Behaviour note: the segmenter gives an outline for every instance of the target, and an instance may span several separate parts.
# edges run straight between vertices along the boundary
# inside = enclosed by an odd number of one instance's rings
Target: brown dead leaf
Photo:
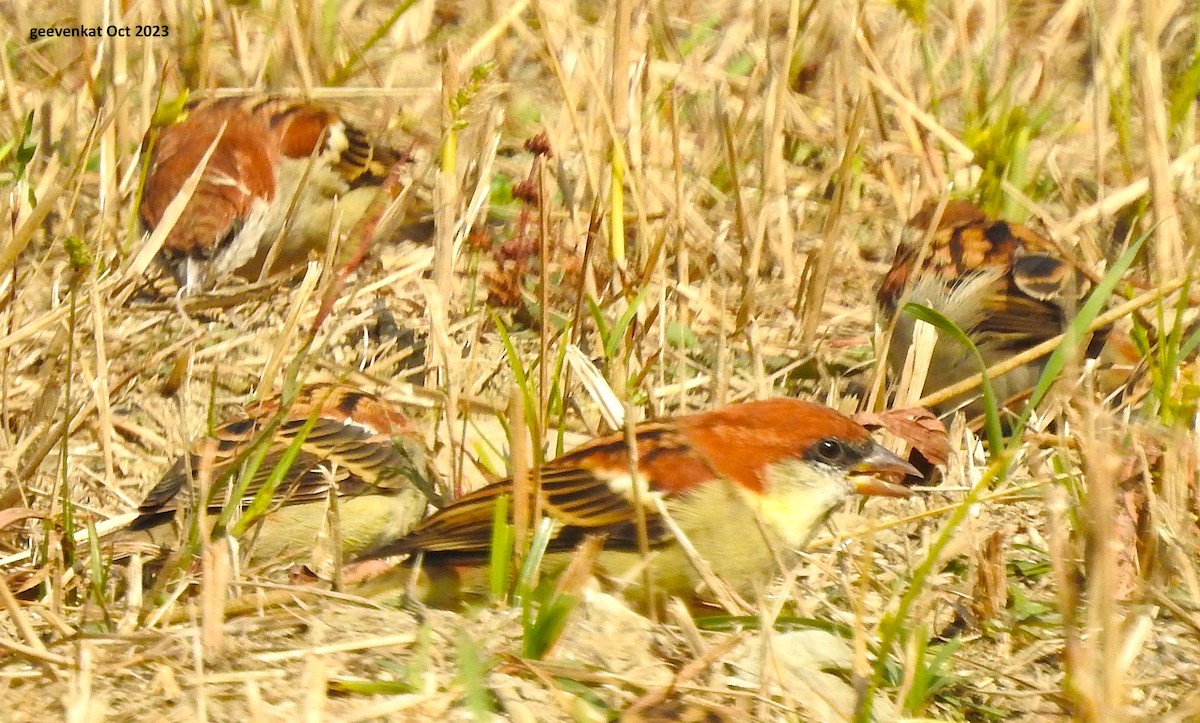
[[[862,412],[854,415],[854,420],[871,430],[883,429],[905,441],[929,463],[935,466],[942,466],[948,461],[950,449],[947,430],[943,422],[927,409],[917,407],[877,412]]]
[[[560,577],[557,583],[556,592],[561,595],[570,595],[578,597],[591,577],[605,540],[604,535],[588,535],[577,548],[567,568]]]
[[[36,518],[40,519],[45,517],[44,513],[25,507],[12,507],[4,509],[0,509],[0,531],[12,525],[28,519]]]

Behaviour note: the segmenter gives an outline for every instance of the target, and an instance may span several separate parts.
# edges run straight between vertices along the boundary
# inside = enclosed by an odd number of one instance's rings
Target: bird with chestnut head
[[[833,409],[810,402],[782,398],[735,404],[711,411],[638,425],[633,433],[637,465],[634,469],[624,433],[598,438],[543,465],[530,506],[555,523],[548,552],[569,552],[593,535],[603,538],[598,567],[607,574],[618,576],[643,563],[638,540],[639,517],[645,526],[650,578],[658,591],[691,599],[710,599],[703,577],[679,539],[683,537],[710,572],[745,597],[764,589],[781,569],[793,563],[813,534],[845,500],[855,494],[909,496],[909,488],[869,476],[916,474],[915,469],[872,439],[865,428]],[[504,479],[452,501],[405,535],[365,553],[367,558],[420,554],[425,571],[444,582],[437,605],[460,600],[481,584],[476,573],[489,557],[497,501],[517,493],[512,479]]]
[[[200,173],[195,189],[163,241],[159,258],[185,290],[204,289],[233,274],[253,281],[270,261],[269,271],[305,261],[311,252],[325,249],[336,230],[348,231],[366,212],[391,168],[406,155],[374,141],[331,106],[315,102],[274,97],[216,98],[191,105],[179,120],[147,135],[151,154],[139,209],[141,222],[151,232],[161,224],[169,207],[195,173]]]

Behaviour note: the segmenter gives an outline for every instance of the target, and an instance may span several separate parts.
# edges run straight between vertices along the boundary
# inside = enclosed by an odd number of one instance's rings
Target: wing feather
[[[572,550],[588,535],[605,536],[609,548],[637,549],[636,513],[625,465],[627,456],[623,435],[612,435],[576,449],[545,465],[540,476],[541,513],[558,522],[547,550],[553,552]],[[485,561],[490,551],[495,504],[502,495],[512,495],[512,481],[508,478],[465,495],[434,514],[404,538],[369,553],[365,557],[383,557],[420,551],[445,563],[477,563]],[[662,474],[680,475],[713,474],[711,464],[680,439],[671,427],[650,423],[639,429],[640,473],[650,481],[648,494],[673,494],[693,480],[659,479]],[[666,526],[653,505],[646,505],[644,514],[650,546],[660,545],[670,539]],[[686,452],[678,464],[668,471],[654,453],[664,445]]]
[[[315,418],[296,455],[273,494],[273,507],[322,500],[333,488],[340,497],[364,494],[394,494],[415,483],[432,497],[426,477],[427,467],[423,448],[414,440],[405,440],[367,428],[344,414],[341,418],[324,416]],[[247,506],[266,485],[276,467],[282,463],[285,453],[305,428],[317,408],[303,402],[291,411],[294,416],[284,418],[271,430],[271,415],[227,422],[213,431],[218,450],[213,469],[214,486],[207,503],[210,510],[223,509],[229,502],[229,495],[251,456],[251,445],[263,434],[270,433],[268,449],[237,503]],[[139,506],[140,517],[131,525],[135,529],[150,528],[181,509],[192,507],[199,457],[195,450],[177,460]],[[259,411],[275,412],[271,407]]]

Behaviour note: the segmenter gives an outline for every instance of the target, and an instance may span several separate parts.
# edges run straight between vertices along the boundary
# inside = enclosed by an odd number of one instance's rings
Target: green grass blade
[[[880,642],[871,677],[861,698],[853,719],[862,723],[869,723],[875,695],[888,678],[887,670],[892,651],[908,628],[907,620],[919,597],[926,592],[924,583],[938,568],[943,550],[948,546],[958,527],[966,520],[971,508],[980,498],[1006,471],[1010,456],[1006,451],[995,455],[990,465],[961,501],[950,513],[942,529],[929,547],[924,557],[909,579],[894,611],[884,616],[879,623]]]
[[[315,427],[319,414],[315,409],[281,456],[279,461],[272,469],[268,478],[245,509],[231,531],[234,536],[240,536],[275,504],[276,491],[293,465],[311,431]],[[250,478],[244,478],[243,482],[248,482]],[[237,500],[241,497],[234,497],[230,500]]]
[[[642,289],[630,302],[628,307],[612,327],[608,335],[605,339],[605,353],[607,359],[612,359],[616,353],[627,329],[635,317],[651,288],[647,286]]]
[[[522,363],[520,354],[516,348],[504,324],[496,314],[492,313],[492,320],[497,330],[512,372],[514,376],[514,382],[521,391],[523,404],[527,427],[532,430],[539,429],[537,411],[538,401],[528,371]],[[535,450],[535,455],[540,455],[540,450]]]
[[[929,307],[910,302],[904,306],[904,311],[913,317],[934,326],[938,331],[945,334],[969,350],[976,361],[983,376],[981,386],[985,415],[985,429],[991,449],[996,450],[1001,449],[1003,437],[999,416],[999,408],[993,387],[987,373],[987,365],[977,347],[965,332],[944,315]]]
[[[1099,315],[1121,279],[1129,268],[1150,232],[1135,240],[1095,287],[1081,306],[1079,312],[1068,326],[1059,345],[1048,359],[1044,370],[1015,426],[1012,439],[1017,440],[1033,412],[1044,398],[1053,382],[1058,378],[1067,362],[1078,348],[1085,336],[1091,323]]]
[[[509,521],[509,495],[500,495],[493,508],[493,522],[489,560],[489,588],[492,600],[498,602],[507,598],[509,589],[508,585],[510,568],[510,562],[513,551],[514,539],[513,527]]]
[[[519,605],[529,598],[534,589],[539,568],[549,543],[553,537],[555,523],[552,519],[544,517],[538,523],[531,541],[529,550],[524,556],[515,586],[514,603]]]

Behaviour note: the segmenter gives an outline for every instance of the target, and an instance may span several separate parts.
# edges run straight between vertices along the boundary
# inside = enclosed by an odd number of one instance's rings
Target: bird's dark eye
[[[815,455],[817,459],[823,462],[831,464],[835,464],[844,460],[847,454],[847,449],[840,441],[833,439],[827,439],[819,441],[815,446]]]

